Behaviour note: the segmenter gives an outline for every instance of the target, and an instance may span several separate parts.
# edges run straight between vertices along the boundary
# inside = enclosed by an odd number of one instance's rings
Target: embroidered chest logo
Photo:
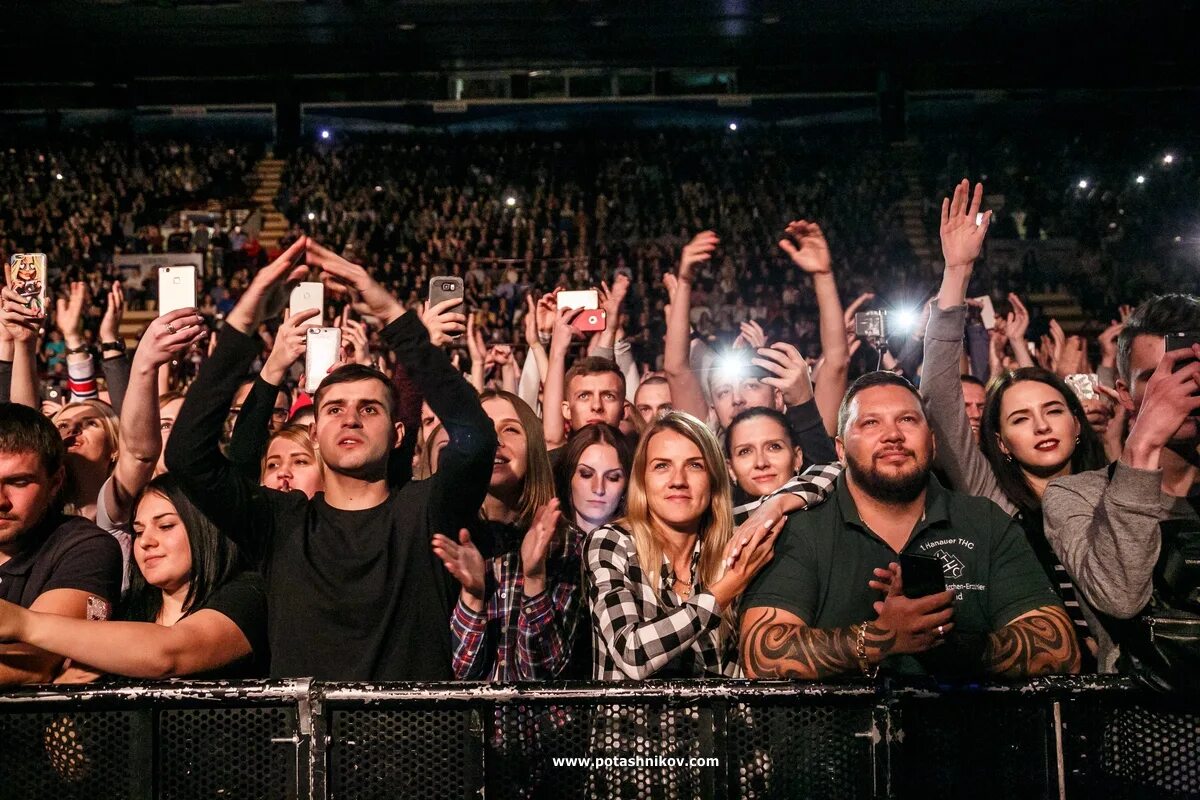
[[[965,570],[965,564],[959,558],[943,549],[939,549],[932,554],[941,561],[945,576],[955,579],[961,578]]]

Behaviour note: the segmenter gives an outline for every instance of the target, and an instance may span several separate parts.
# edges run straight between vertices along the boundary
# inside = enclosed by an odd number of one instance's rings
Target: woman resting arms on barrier
[[[67,657],[98,672],[140,678],[164,678],[180,676],[223,677],[252,677],[266,674],[266,597],[260,576],[242,571],[237,549],[187,498],[169,473],[152,480],[138,497],[133,510],[133,547],[136,566],[122,616],[130,621],[88,621],[31,611],[0,600],[0,641],[20,641]]]

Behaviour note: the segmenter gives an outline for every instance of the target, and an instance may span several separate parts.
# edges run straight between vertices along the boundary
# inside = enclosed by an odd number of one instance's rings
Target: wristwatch
[[[90,348],[85,344],[72,348],[65,349],[65,355],[84,354],[90,354]]]
[[[126,345],[124,341],[119,340],[112,342],[101,342],[100,347],[102,351],[113,351],[122,353],[126,353]]]

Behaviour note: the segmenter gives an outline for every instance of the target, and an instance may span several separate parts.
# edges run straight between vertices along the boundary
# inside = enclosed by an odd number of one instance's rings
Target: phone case
[[[159,305],[158,315],[161,316],[172,311],[183,308],[196,308],[195,268],[191,266],[159,267]]]
[[[578,330],[584,332],[592,332],[603,331],[606,327],[606,311],[602,310],[584,310],[576,315],[571,324]]]
[[[310,309],[317,309],[321,314],[307,321],[306,326],[321,326],[323,322],[324,298],[324,287],[322,283],[305,281],[298,284],[292,291],[289,298],[289,316]]]
[[[942,592],[946,590],[942,560],[934,557],[900,554],[904,596],[914,599]]]
[[[461,278],[453,276],[435,276],[430,279],[429,290],[429,303],[431,307],[441,302],[453,299],[461,301],[464,299],[464,286]]]
[[[557,308],[584,309],[590,310],[597,309],[599,304],[598,291],[594,290],[587,290],[561,291],[557,294]]]
[[[10,256],[8,283],[17,294],[22,297],[29,308],[37,310],[44,315],[46,311],[46,281],[47,265],[45,253],[18,253]]]
[[[315,392],[332,367],[337,363],[340,350],[341,329],[329,327],[309,327],[306,334],[305,391],[311,394]]]

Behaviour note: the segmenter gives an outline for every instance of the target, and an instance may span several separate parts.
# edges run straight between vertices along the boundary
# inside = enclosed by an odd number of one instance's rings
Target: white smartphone
[[[991,330],[995,328],[996,316],[995,310],[990,296],[985,295],[973,299],[981,302],[981,319],[986,330]]]
[[[311,394],[315,392],[332,367],[337,363],[340,351],[341,329],[329,327],[309,327],[306,332],[305,391]]]
[[[159,286],[158,315],[161,316],[172,311],[183,308],[196,308],[196,298],[195,266],[173,266],[171,267],[160,267],[158,272]]]
[[[557,294],[557,308],[594,310],[598,308],[598,292],[593,289],[591,290],[561,291]]]
[[[321,313],[305,322],[307,326],[319,326],[323,325],[324,299],[323,284],[319,282],[306,282],[299,283],[292,291],[289,300],[289,316],[311,309],[316,309]]]

